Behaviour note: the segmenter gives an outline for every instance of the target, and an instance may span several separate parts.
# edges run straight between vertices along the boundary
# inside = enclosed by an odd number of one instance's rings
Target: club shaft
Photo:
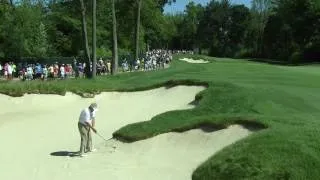
[[[98,133],[96,133],[96,134],[106,141],[113,139],[111,138],[107,140],[108,139],[106,139]]]

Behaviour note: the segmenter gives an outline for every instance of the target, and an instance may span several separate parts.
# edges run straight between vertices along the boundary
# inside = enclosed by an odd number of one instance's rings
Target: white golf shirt
[[[79,118],[79,122],[85,125],[86,125],[86,121],[87,122],[91,123],[93,121],[91,120],[95,118],[95,116],[96,111],[95,110],[91,113],[89,109],[90,108],[84,108],[86,109],[82,110]]]
[[[64,75],[65,73],[65,68],[66,67],[62,66],[61,65],[60,70],[61,75]]]
[[[13,69],[11,65],[8,65],[8,73],[10,76],[13,72]]]

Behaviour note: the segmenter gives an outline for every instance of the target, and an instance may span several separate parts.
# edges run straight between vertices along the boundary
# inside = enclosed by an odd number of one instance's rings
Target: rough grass
[[[320,133],[319,129],[320,109],[319,79],[320,75],[318,67],[311,66],[289,67],[280,66],[228,59],[215,58],[208,64],[189,64],[182,61],[178,61],[176,57],[170,68],[155,72],[142,72],[99,78],[93,81],[85,80],[74,80],[54,82],[38,82],[0,83],[0,93],[16,96],[20,96],[26,93],[53,93],[64,94],[67,90],[85,96],[92,96],[103,91],[112,91],[116,90],[125,91],[143,90],[163,86],[169,87],[180,84],[193,85],[204,85],[208,88],[200,93],[194,98],[198,105],[195,109],[174,111],[167,112],[154,117],[149,121],[131,124],[124,127],[113,133],[114,137],[122,138],[130,142],[151,137],[163,133],[171,131],[179,132],[197,127],[210,126],[216,128],[224,128],[230,124],[237,123],[265,128],[238,142],[225,148],[204,162],[194,172],[191,178],[200,180],[213,179],[317,179],[320,175],[320,145]]]

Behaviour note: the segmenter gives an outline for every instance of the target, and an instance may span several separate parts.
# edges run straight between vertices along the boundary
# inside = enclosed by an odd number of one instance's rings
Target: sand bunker
[[[209,61],[206,61],[202,59],[196,60],[188,58],[183,58],[179,60],[185,61],[189,63],[209,63]]]
[[[188,131],[184,133],[167,133],[148,139],[128,144],[112,140],[107,143],[97,136],[93,134],[93,144],[99,150],[84,158],[66,156],[68,151],[78,151],[80,138],[77,127],[78,117],[81,109],[91,103],[94,99],[86,99],[69,93],[65,96],[53,95],[27,95],[17,98],[0,95],[0,140],[1,144],[0,153],[0,179],[17,180],[23,179],[42,180],[59,180],[63,179],[74,180],[85,180],[89,179],[100,180],[110,179],[115,180],[167,179],[180,180],[191,179],[191,175],[194,169],[217,151],[230,144],[250,134],[248,130],[238,126],[232,126],[227,129],[210,133],[206,133],[199,129]],[[195,95],[205,89],[202,87],[178,86],[170,89],[160,88],[147,91],[124,93],[113,92],[103,93],[95,97],[100,109],[97,115],[97,128],[100,134],[110,139],[113,132],[121,127],[131,123],[148,120],[158,114],[168,111],[179,109],[189,109],[195,107],[190,102],[194,100]],[[59,156],[51,156],[52,153]]]

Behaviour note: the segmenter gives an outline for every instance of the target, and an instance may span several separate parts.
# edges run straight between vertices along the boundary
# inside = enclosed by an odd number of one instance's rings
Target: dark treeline
[[[319,0],[253,0],[251,8],[241,5],[233,5],[228,0],[212,1],[205,7],[191,2],[187,6],[185,12],[172,15],[162,13],[165,4],[173,2],[169,0],[115,0],[117,24],[117,41],[119,54],[135,54],[135,51],[144,52],[150,48],[179,49],[193,50],[213,56],[241,58],[245,57],[273,59],[291,62],[300,62],[320,60],[320,4]],[[81,57],[85,56],[85,47],[82,36],[81,11],[81,5],[79,0],[0,0],[0,58],[17,59],[24,57]],[[96,49],[97,57],[111,57],[113,44],[112,9],[112,0],[97,0],[96,17]],[[84,1],[86,7],[87,34],[92,35],[92,0]],[[88,37],[88,45],[92,48],[92,38]]]
[[[296,63],[300,62],[320,60],[320,0],[253,0],[252,5],[250,9],[243,5],[232,5],[226,0],[221,1],[212,1],[205,7],[191,3],[186,7],[186,11],[183,14],[167,17],[172,23],[176,25],[176,29],[170,45],[174,48],[182,48],[193,49],[197,48],[200,52],[206,50],[209,55],[216,56],[240,58],[247,57],[264,58],[292,62]]]

